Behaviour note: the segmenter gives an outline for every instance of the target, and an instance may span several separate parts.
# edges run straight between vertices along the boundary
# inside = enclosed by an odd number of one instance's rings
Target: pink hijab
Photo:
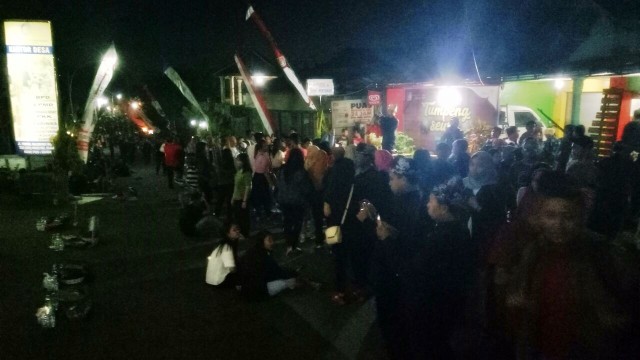
[[[393,158],[392,154],[389,151],[385,150],[377,150],[374,155],[376,168],[380,171],[384,171],[388,172],[392,168]]]

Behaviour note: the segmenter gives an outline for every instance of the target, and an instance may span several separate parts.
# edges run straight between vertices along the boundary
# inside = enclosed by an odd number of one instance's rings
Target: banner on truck
[[[340,100],[331,102],[332,120],[332,127],[335,129],[340,129],[354,126],[356,123],[361,124],[370,124],[374,116],[374,108],[366,103],[368,102],[364,100]]]
[[[460,129],[466,134],[474,130],[489,129],[497,125],[499,110],[498,105],[500,90],[499,86],[463,86],[451,87],[437,86],[428,88],[406,89],[404,107],[404,132],[412,138],[417,146],[433,150],[435,146],[448,126],[451,119],[457,117],[460,121]]]
[[[51,26],[49,21],[5,21],[4,26],[9,87],[14,134],[18,152],[22,154],[51,154],[53,147],[51,143],[51,138],[56,135],[59,127],[58,120],[58,106]]]

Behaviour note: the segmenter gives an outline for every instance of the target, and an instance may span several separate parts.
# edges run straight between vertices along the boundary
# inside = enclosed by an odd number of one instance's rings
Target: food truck
[[[451,119],[457,117],[460,122],[460,129],[466,134],[473,130],[485,132],[498,125],[500,114],[499,98],[500,94],[500,86],[437,86],[426,84],[414,84],[410,85],[392,85],[387,87],[386,96],[387,104],[396,105],[397,109],[396,116],[399,122],[398,128],[414,140],[414,144],[418,147],[434,150],[437,143],[448,126]]]

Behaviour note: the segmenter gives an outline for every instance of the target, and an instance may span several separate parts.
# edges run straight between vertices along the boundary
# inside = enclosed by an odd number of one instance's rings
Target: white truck
[[[533,119],[544,132],[545,124],[534,110],[525,106],[500,104],[501,86],[483,86],[479,85],[457,86],[438,86],[419,84],[401,85],[387,87],[387,104],[394,104],[398,106],[398,111],[396,115],[400,122],[400,129],[414,140],[416,146],[432,150],[438,142],[454,116],[460,120],[460,127],[463,132],[481,131],[488,135],[492,128],[498,126],[505,129],[510,126],[517,126],[521,134],[525,132],[525,124]]]
[[[528,107],[517,105],[507,105],[502,107],[501,105],[499,117],[498,126],[505,127],[516,126],[521,134],[526,131],[525,126],[529,121],[533,121],[541,128],[543,133],[546,128],[545,124],[541,120],[539,116],[535,111]]]

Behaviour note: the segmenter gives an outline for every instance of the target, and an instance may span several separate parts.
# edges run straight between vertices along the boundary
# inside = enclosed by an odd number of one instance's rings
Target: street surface
[[[100,224],[99,244],[92,248],[54,252],[48,248],[51,234],[36,231],[36,221],[43,216],[54,216],[64,212],[73,214],[73,206],[56,206],[45,196],[20,197],[14,194],[0,194],[0,333],[0,359],[375,359],[385,359],[375,319],[373,301],[339,307],[329,301],[332,285],[332,255],[325,249],[314,252],[311,240],[303,244],[303,253],[295,258],[285,258],[283,239],[277,239],[275,257],[293,268],[304,266],[302,273],[324,284],[319,293],[309,289],[290,291],[263,302],[247,302],[233,290],[213,290],[204,283],[206,260],[217,240],[190,239],[180,234],[177,224],[180,206],[178,201],[179,187],[168,191],[165,177],[156,175],[149,167],[134,167],[132,177],[118,179],[118,188],[124,190],[131,185],[138,190],[138,201],[125,201],[108,198],[78,206],[79,227],[86,228],[89,216],[98,215]],[[93,306],[86,318],[70,320],[59,310],[55,329],[44,329],[36,322],[35,311],[44,304],[45,291],[42,285],[43,274],[57,261],[87,264],[92,274],[83,287]],[[77,231],[71,227],[60,232],[67,234]],[[282,231],[274,224],[272,231]]]

